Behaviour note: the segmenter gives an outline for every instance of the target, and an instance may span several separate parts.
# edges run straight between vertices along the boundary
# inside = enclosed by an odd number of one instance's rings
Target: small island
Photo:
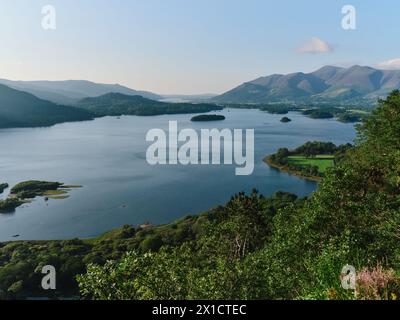
[[[328,142],[307,142],[307,143],[293,150],[291,150],[284,148],[279,149],[277,153],[266,157],[264,160],[268,165],[281,171],[309,180],[318,182],[322,180],[326,171],[337,163],[344,153],[353,146],[349,144],[337,146],[335,144]]]
[[[47,200],[52,199],[57,200],[68,198],[68,191],[73,188],[78,188],[82,186],[64,185],[63,183],[31,180],[19,183],[11,188],[9,197],[4,200],[0,200],[0,213],[9,213],[15,211],[15,209],[25,203],[29,203],[30,200],[39,197],[45,197]]]
[[[222,121],[226,119],[225,116],[221,115],[197,115],[199,116],[195,116],[190,120],[193,122],[198,122],[215,121]]]
[[[291,119],[287,117],[283,117],[280,121],[283,123],[288,123],[292,121]]]

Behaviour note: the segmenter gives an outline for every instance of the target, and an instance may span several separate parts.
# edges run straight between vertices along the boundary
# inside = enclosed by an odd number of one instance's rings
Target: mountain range
[[[326,66],[310,74],[300,72],[284,75],[276,74],[259,78],[241,85],[219,96],[213,97],[205,95],[196,96],[197,102],[209,99],[209,103],[171,103],[164,101],[158,101],[164,97],[148,92],[138,91],[119,85],[102,84],[79,80],[63,81],[20,81],[0,80],[0,128],[49,126],[57,123],[92,119],[97,116],[114,115],[147,115],[189,113],[201,113],[222,109],[214,103],[220,104],[229,103],[238,104],[243,103],[260,104],[274,102],[330,102],[334,103],[353,102],[360,104],[376,103],[378,97],[384,97],[393,90],[400,88],[400,70],[380,70],[369,67],[355,66],[348,68]],[[163,98],[178,101],[190,100],[191,96],[171,96]]]
[[[331,66],[326,66],[312,73],[306,73],[298,72],[285,75],[279,74],[275,74],[258,78],[252,81],[245,83],[223,94],[213,98],[212,101],[220,103],[263,103],[289,101],[339,101],[343,102],[348,101],[376,101],[378,97],[383,97],[393,90],[400,88],[400,70],[380,70],[365,66],[357,66],[346,68]]]
[[[153,93],[145,91],[139,91],[117,84],[106,84],[96,83],[84,80],[51,81],[15,81],[3,79],[0,79],[0,84],[2,84],[12,88],[30,93],[41,99],[47,100],[57,104],[70,105],[75,105],[80,100],[87,97],[94,97],[103,95],[111,92],[129,95],[140,95],[149,99],[158,100],[162,99],[163,97]]]

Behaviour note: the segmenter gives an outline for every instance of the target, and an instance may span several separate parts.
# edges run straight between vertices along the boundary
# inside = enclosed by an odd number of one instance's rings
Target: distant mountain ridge
[[[0,128],[23,127],[35,127],[50,126],[58,123],[76,121],[90,120],[94,118],[94,115],[88,111],[69,106],[58,105],[48,101],[40,99],[30,93],[22,92],[0,84]]]
[[[219,96],[212,98],[213,101],[221,103],[261,103],[276,102],[284,100],[295,101],[343,101],[366,100],[375,100],[379,97],[384,97],[393,90],[400,88],[400,70],[380,70],[369,67],[357,65],[349,68],[345,68],[330,66],[326,66],[312,73],[305,73],[299,72],[285,75],[277,74],[258,78],[252,81],[245,83]]]
[[[96,83],[84,80],[49,81],[15,81],[3,79],[0,79],[0,84],[2,84],[12,88],[30,93],[41,99],[47,100],[59,104],[73,105],[78,101],[87,97],[95,97],[114,92],[129,95],[140,95],[147,98],[155,100],[163,99],[162,97],[151,92],[134,90],[118,84],[106,84]]]

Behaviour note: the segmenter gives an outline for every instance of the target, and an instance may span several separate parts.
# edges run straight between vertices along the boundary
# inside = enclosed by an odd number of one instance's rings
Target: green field
[[[316,155],[318,156],[312,158],[308,158],[304,156],[289,156],[288,159],[290,165],[303,166],[311,165],[312,166],[316,166],[318,167],[320,172],[323,173],[329,168],[334,166],[334,156],[332,155]]]

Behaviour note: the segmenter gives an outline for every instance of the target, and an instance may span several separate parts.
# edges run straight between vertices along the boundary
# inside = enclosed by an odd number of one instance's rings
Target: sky
[[[0,0],[0,78],[16,80],[55,80],[82,79],[104,83],[118,83],[139,90],[146,90],[162,94],[181,94],[222,93],[244,82],[273,73],[311,72],[325,65],[349,66],[357,64],[390,69],[400,68],[400,43],[398,39],[400,2],[396,0],[377,1],[373,0],[294,0],[64,0]],[[346,30],[342,28],[342,7],[351,4],[356,10],[356,29]],[[43,29],[42,22],[48,15],[41,13],[44,5],[52,5],[55,10],[56,29]]]

